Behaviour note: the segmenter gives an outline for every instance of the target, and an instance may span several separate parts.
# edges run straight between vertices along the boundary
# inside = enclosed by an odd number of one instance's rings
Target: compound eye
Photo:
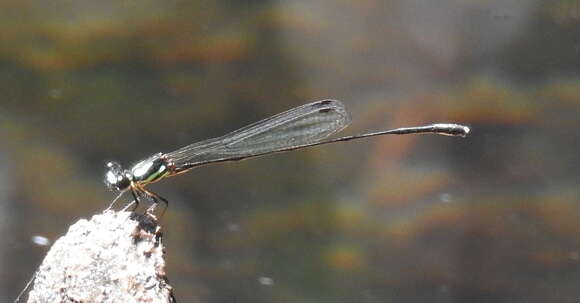
[[[112,188],[116,187],[118,180],[117,175],[112,171],[110,170],[106,173],[105,178],[105,183],[107,186],[108,187],[112,189]]]
[[[130,184],[129,179],[124,175],[121,167],[119,163],[113,162],[109,162],[105,165],[109,168],[105,175],[105,183],[109,189],[123,190],[126,189]]]
[[[108,170],[115,171],[119,171],[120,173],[121,169],[122,169],[120,164],[116,162],[111,162],[113,161],[106,163],[106,167],[110,169]]]

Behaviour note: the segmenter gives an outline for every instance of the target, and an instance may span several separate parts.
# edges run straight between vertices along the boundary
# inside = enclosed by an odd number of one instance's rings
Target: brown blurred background
[[[216,136],[303,103],[326,98],[341,99],[352,112],[354,121],[344,134],[434,122],[459,122],[472,126],[472,134],[465,139],[436,136],[385,137],[197,169],[185,175],[163,181],[150,187],[172,203],[162,220],[167,247],[168,275],[180,302],[577,302],[580,295],[580,132],[580,2],[571,0],[409,1],[364,0],[360,1],[281,1],[23,0],[0,2],[0,230],[4,238],[0,247],[0,297],[5,303],[13,299],[41,261],[49,246],[75,221],[102,211],[114,196],[103,184],[104,162],[117,159],[126,166],[155,152],[167,152],[194,142]]]

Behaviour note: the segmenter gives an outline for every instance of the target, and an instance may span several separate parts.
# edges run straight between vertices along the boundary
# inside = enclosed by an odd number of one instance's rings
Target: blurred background
[[[162,222],[170,282],[179,302],[575,302],[580,298],[580,152],[580,2],[571,0],[422,1],[418,0],[308,1],[197,1],[191,0],[53,1],[0,1],[0,230],[4,239],[0,248],[0,297],[5,303],[15,298],[42,260],[51,244],[74,222],[101,212],[116,195],[103,186],[104,164],[113,159],[127,166],[156,152],[168,152],[193,142],[221,135],[255,121],[308,102],[328,98],[341,99],[353,114],[353,123],[343,134],[437,122],[456,122],[470,125],[472,132],[466,139],[437,136],[390,136],[199,168],[148,187],[171,201]]]

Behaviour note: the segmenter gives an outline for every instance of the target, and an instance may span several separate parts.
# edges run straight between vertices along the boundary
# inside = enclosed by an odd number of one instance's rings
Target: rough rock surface
[[[175,302],[171,287],[168,283],[165,273],[164,251],[160,229],[154,217],[147,215],[136,215],[129,212],[119,212],[107,211],[88,220],[83,219],[72,225],[66,235],[56,241],[39,267],[33,287],[29,294],[28,302],[84,302],[88,303],[99,302]]]

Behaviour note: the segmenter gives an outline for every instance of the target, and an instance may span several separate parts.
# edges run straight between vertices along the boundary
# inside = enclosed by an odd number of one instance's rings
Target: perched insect
[[[123,170],[120,164],[113,162],[107,163],[108,170],[105,176],[105,183],[109,188],[120,192],[118,196],[113,200],[109,208],[127,191],[131,191],[137,208],[141,197],[146,197],[154,203],[146,212],[150,212],[160,202],[169,203],[166,199],[146,189],[145,186],[161,179],[183,173],[198,166],[214,163],[233,161],[275,153],[295,150],[320,145],[341,142],[375,136],[396,134],[396,135],[428,133],[441,135],[465,137],[471,131],[468,127],[456,124],[441,123],[415,127],[400,128],[344,137],[322,141],[327,137],[345,128],[351,121],[350,115],[340,101],[332,100],[322,100],[300,106],[247,126],[220,137],[206,140],[189,145],[170,153],[157,153],[144,160],[140,161],[128,170]],[[20,302],[20,298],[36,277],[38,270],[14,302]]]
[[[148,211],[160,202],[169,203],[166,199],[146,189],[145,186],[161,179],[186,172],[195,167],[213,163],[242,160],[248,158],[289,151],[320,145],[341,142],[374,136],[430,133],[434,134],[465,137],[470,131],[468,127],[456,124],[441,123],[415,127],[400,128],[344,137],[323,141],[327,137],[345,128],[351,121],[350,115],[340,101],[332,100],[322,100],[297,107],[239,129],[223,136],[194,143],[169,153],[157,153],[146,159],[139,162],[128,170],[123,170],[120,164],[113,162],[107,163],[108,170],[105,177],[105,183],[109,188],[120,192],[111,205],[126,191],[131,191],[137,208],[140,197],[145,197],[154,202]]]

